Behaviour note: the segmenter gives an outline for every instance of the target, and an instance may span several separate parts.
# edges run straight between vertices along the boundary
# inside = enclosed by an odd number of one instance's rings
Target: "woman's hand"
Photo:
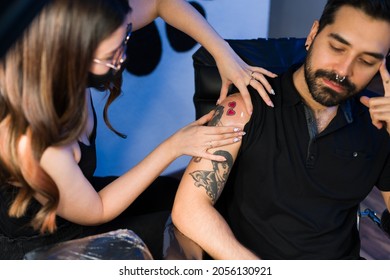
[[[211,126],[203,126],[212,119],[214,112],[213,110],[196,121],[186,126],[178,131],[170,137],[172,150],[176,152],[176,157],[183,155],[189,155],[195,157],[199,157],[216,161],[225,161],[226,159],[222,156],[214,155],[208,152],[208,149],[219,147],[235,143],[241,140],[243,135],[245,135],[241,128],[233,127]]]
[[[229,47],[215,59],[222,81],[222,85],[220,97],[217,103],[218,105],[224,99],[226,98],[230,84],[234,84],[242,95],[248,112],[250,114],[252,113],[253,109],[250,96],[247,87],[249,85],[256,89],[264,101],[267,105],[273,107],[273,104],[267,93],[271,94],[275,94],[272,88],[264,76],[265,75],[271,77],[276,77],[277,75],[263,68],[259,67],[250,66],[247,64]]]

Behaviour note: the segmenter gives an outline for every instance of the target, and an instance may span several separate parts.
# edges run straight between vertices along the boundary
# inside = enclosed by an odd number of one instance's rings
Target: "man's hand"
[[[386,67],[386,60],[383,60],[379,70],[383,82],[384,92],[384,97],[377,97],[371,98],[364,96],[359,99],[364,105],[368,107],[371,117],[373,125],[379,129],[386,128],[390,135],[390,76],[389,72]]]

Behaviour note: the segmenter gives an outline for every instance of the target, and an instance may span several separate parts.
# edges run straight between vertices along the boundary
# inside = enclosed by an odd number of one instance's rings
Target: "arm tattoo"
[[[221,119],[224,111],[224,107],[222,106],[217,106],[214,113],[213,118],[208,122],[208,126],[222,126],[222,124]],[[192,160],[197,163],[199,163],[200,162],[202,158],[200,157],[196,157]]]
[[[208,126],[222,126],[221,119],[224,111],[224,107],[222,106],[217,106],[215,110],[215,112],[212,119],[208,122]]]
[[[207,194],[214,204],[220,195],[227,180],[233,164],[233,159],[232,155],[228,152],[223,150],[218,150],[214,154],[223,156],[227,159],[224,162],[212,161],[213,171],[203,170],[197,170],[190,173],[194,181],[194,184],[197,188],[201,187],[205,188]]]
[[[234,109],[236,106],[236,102],[234,101],[232,101],[228,103],[229,110],[228,108],[227,113],[226,115],[229,116],[233,116],[237,113],[236,112]]]

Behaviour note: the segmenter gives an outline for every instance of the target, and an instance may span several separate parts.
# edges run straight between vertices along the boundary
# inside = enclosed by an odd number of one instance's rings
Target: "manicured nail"
[[[266,104],[269,106],[273,108],[274,108],[274,103],[273,105],[272,101],[270,101]]]
[[[216,103],[216,105],[219,105],[220,101],[219,98]]]
[[[240,139],[240,138],[237,137],[233,139],[234,144],[235,143],[241,140]]]
[[[271,95],[275,95],[275,92],[272,88],[270,92]]]
[[[247,132],[243,131],[239,134],[243,136],[247,134],[245,133]]]
[[[234,132],[238,132],[242,129],[239,128],[234,128]]]

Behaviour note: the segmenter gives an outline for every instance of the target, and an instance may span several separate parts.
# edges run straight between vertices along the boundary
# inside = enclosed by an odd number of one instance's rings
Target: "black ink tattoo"
[[[215,112],[212,119],[208,122],[208,126],[220,126],[222,125],[221,121],[222,115],[223,117],[224,107],[222,106],[217,106],[215,110]]]
[[[212,118],[208,123],[208,126],[222,126],[222,124],[221,119],[224,111],[224,107],[222,106],[217,106],[215,110],[214,114]],[[194,162],[199,163],[202,159],[202,157],[194,157],[193,160]]]
[[[190,174],[194,180],[194,185],[197,187],[201,187],[205,188],[207,194],[211,199],[214,204],[220,195],[227,180],[233,164],[233,159],[232,155],[228,152],[223,150],[219,150],[213,153],[216,155],[222,155],[227,159],[224,162],[212,161],[213,171],[203,170],[198,170],[191,173]]]

